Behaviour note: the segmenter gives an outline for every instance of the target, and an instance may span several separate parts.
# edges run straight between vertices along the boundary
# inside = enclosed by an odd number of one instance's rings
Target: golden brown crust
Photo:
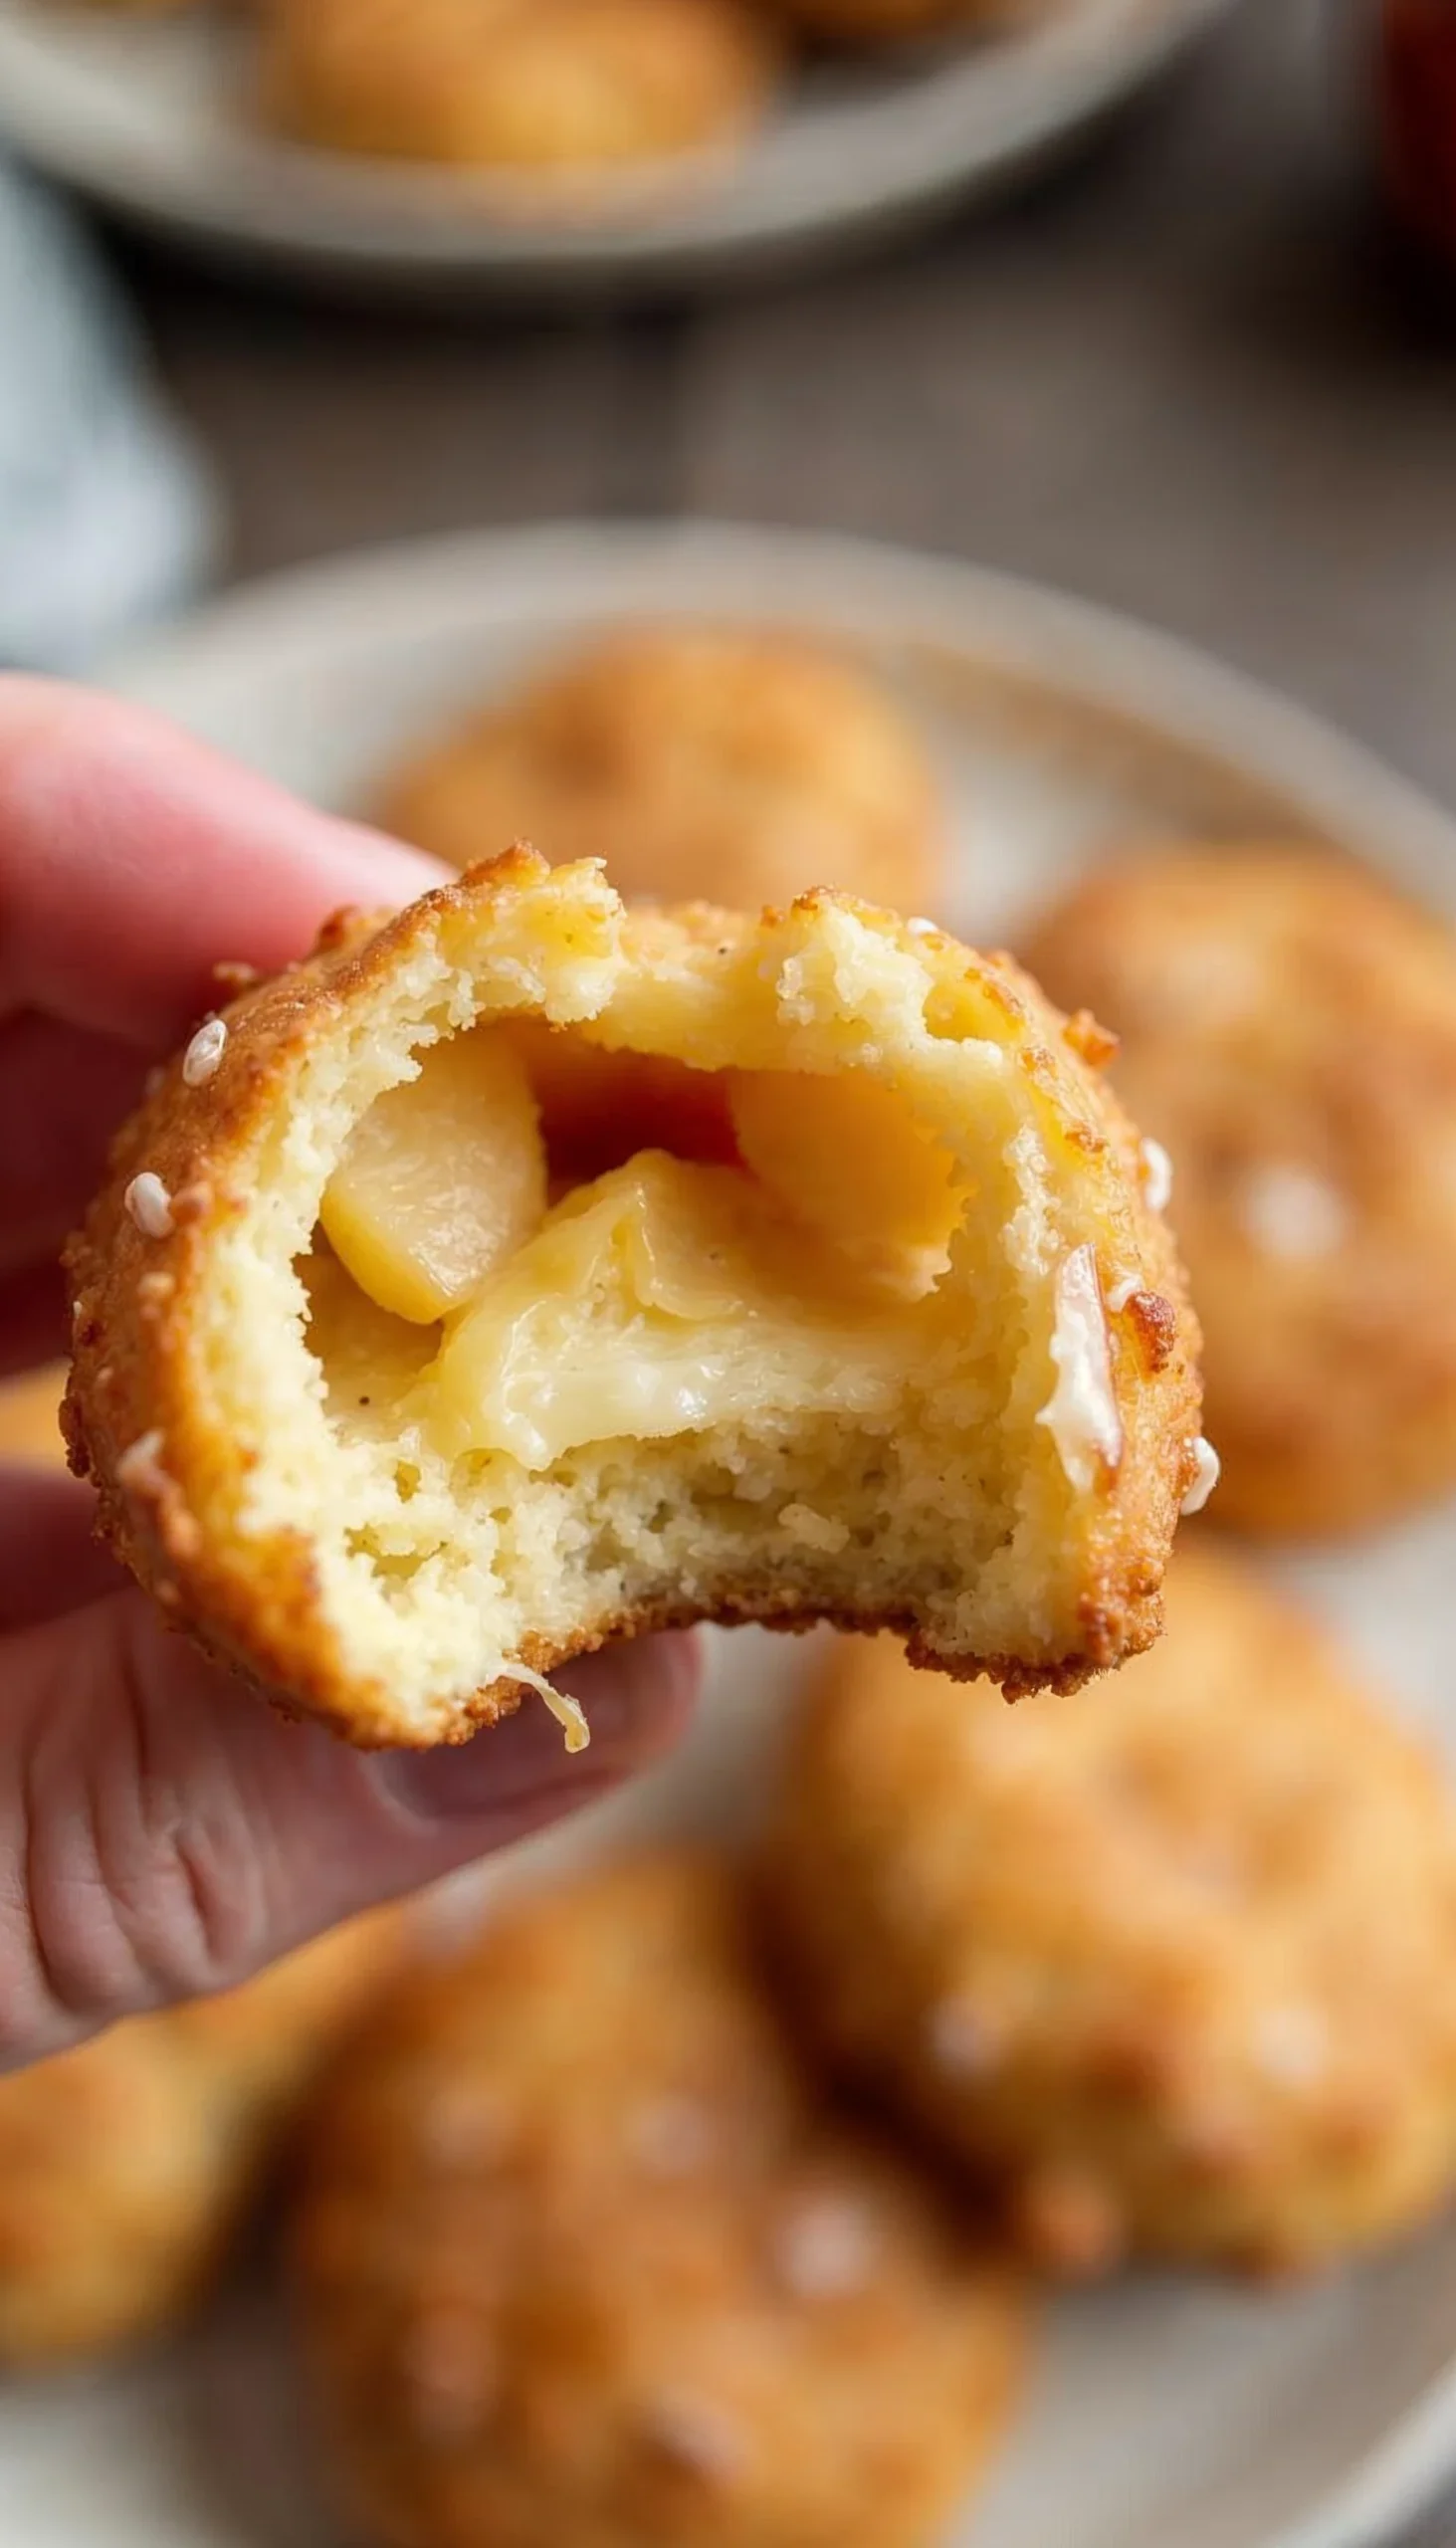
[[[216,1243],[246,1209],[266,1130],[283,1116],[298,1065],[423,949],[483,924],[540,886],[548,871],[529,852],[514,851],[386,921],[344,914],[324,932],[316,955],[272,981],[248,987],[226,1010],[226,1053],[211,1077],[189,1087],[179,1057],[116,1140],[106,1184],[68,1253],[75,1357],[62,1419],[74,1469],[97,1487],[101,1532],[178,1626],[288,1709],[316,1712],[361,1745],[463,1739],[519,1704],[520,1684],[507,1672],[459,1704],[449,1724],[421,1735],[346,1662],[322,1601],[310,1538],[298,1529],[255,1532],[242,1547],[231,1525],[255,1458],[218,1426],[197,1338]],[[1198,1424],[1197,1338],[1172,1244],[1161,1221],[1137,1200],[1137,1137],[1079,1057],[1079,1040],[1006,958],[982,958],[841,897],[805,896],[793,911],[829,925],[838,911],[942,969],[932,1004],[991,1003],[1045,1112],[1048,1142],[1078,1162],[1152,1286],[1107,1318],[1126,1445],[1117,1475],[1104,1483],[1079,1561],[1082,1586],[1065,1652],[949,1654],[927,1633],[923,1616],[899,1604],[811,1602],[768,1573],[627,1609],[608,1607],[561,1636],[524,1635],[513,1658],[541,1673],[608,1640],[707,1617],[801,1629],[828,1615],[847,1629],[891,1628],[908,1639],[913,1661],[955,1673],[990,1672],[1009,1692],[1070,1687],[1147,1643],[1160,1627],[1158,1587]],[[680,914],[643,912],[626,924],[663,962],[684,945],[735,960],[759,924],[703,907]],[[126,1204],[128,1186],[142,1172],[160,1181],[170,1224],[160,1236],[139,1229]]]
[[[806,2020],[834,2059],[1001,2194],[1025,2250],[1061,2272],[1102,2271],[1130,2249],[1264,2272],[1308,2266],[1394,2235],[1444,2202],[1456,2177],[1456,1818],[1440,1768],[1352,1681],[1324,1635],[1249,1573],[1201,1542],[1179,1552],[1168,1583],[1168,1635],[1094,1698],[1009,1714],[984,1703],[947,1710],[935,1684],[912,1681],[889,1646],[840,1648],[808,1704],[794,1750],[768,1867],[776,1933]]]
[[[685,1850],[630,1861],[505,1911],[482,1941],[439,1971],[410,1977],[346,2060],[314,2120],[294,2242],[306,2344],[347,2503],[368,2534],[399,2548],[913,2548],[942,2517],[996,2440],[1020,2377],[1025,2307],[1015,2283],[899,2164],[829,2111],[796,2065],[753,1972],[739,1895],[725,1869]]]
[[[81,2047],[0,2080],[0,2363],[11,2369],[54,2367],[142,2342],[167,2330],[211,2283],[308,2082],[364,1997],[384,1980],[397,1954],[399,1921],[388,1915],[355,1923],[303,1950],[252,1983],[216,1999],[127,2020]]]
[[[1122,1038],[1111,1076],[1142,1126],[1167,1146],[1176,1178],[1169,1214],[1187,1258],[1205,1337],[1208,1427],[1224,1463],[1216,1517],[1268,1535],[1357,1530],[1456,1485],[1456,1177],[1449,1171],[1456,1103],[1456,942],[1442,924],[1333,852],[1272,844],[1180,848],[1130,855],[1093,874],[1033,933],[1026,955],[1055,997],[1089,998]]]
[[[382,943],[389,916],[344,913],[326,925],[311,959],[246,988],[219,1012],[229,1025],[227,1067],[201,1086],[187,1089],[179,1055],[117,1137],[108,1161],[108,1180],[66,1254],[73,1315],[72,1367],[60,1417],[71,1469],[96,1488],[99,1532],[165,1611],[204,1651],[253,1682],[289,1713],[310,1707],[328,1717],[337,1665],[317,1609],[308,1549],[282,1535],[262,1549],[255,1578],[242,1584],[226,1557],[208,1547],[179,1479],[212,1477],[227,1456],[197,1402],[189,1364],[186,1308],[205,1276],[208,1237],[228,1216],[234,1201],[211,1166],[234,1153],[264,1117],[286,1075],[289,1056],[327,1015],[346,967]],[[125,1208],[128,1183],[145,1168],[159,1177],[168,1194],[173,1230],[159,1241],[142,1234]],[[143,1456],[153,1434],[167,1440],[168,1467]],[[238,977],[226,958],[217,967],[226,988]]]
[[[735,0],[270,0],[263,84],[264,111],[282,128],[325,149],[513,171],[540,182],[669,156],[736,138],[759,115],[776,74],[779,49],[770,21]]]
[[[757,629],[664,627],[615,633],[453,730],[388,780],[375,810],[382,825],[460,869],[521,837],[553,859],[600,857],[624,899],[694,900],[750,911],[826,885],[905,912],[937,911],[944,899],[944,836],[934,785],[921,744],[881,688],[859,667],[800,637]]]

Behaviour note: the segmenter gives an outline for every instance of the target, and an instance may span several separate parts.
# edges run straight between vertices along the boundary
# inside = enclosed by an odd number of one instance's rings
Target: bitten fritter
[[[913,2548],[942,2519],[995,2442],[1018,2382],[1026,2329],[1021,2292],[901,2165],[834,2119],[794,2062],[754,1975],[738,1893],[727,1872],[687,1852],[634,1860],[508,1911],[462,1959],[405,1984],[346,2060],[312,2126],[312,2158],[294,2240],[306,2347],[340,2488],[366,2535],[402,2548]]]
[[[1261,1534],[1342,1532],[1383,1521],[1456,1483],[1456,936],[1357,866],[1314,847],[1250,846],[1155,851],[1124,858],[1090,876],[1033,934],[1027,957],[1056,997],[1086,999],[1122,1040],[1111,1077],[1144,1130],[1166,1147],[1174,1178],[1169,1214],[1185,1255],[1204,1332],[1208,1425],[1223,1461],[1218,1518]]]
[[[1064,1021],[1014,967],[845,897],[817,894],[763,917],[626,908],[592,865],[557,868],[518,851],[378,924],[339,927],[316,956],[204,1025],[117,1142],[107,1185],[69,1256],[77,1348],[65,1423],[116,1551],[207,1648],[362,1743],[431,1745],[493,1720],[557,1663],[612,1636],[705,1617],[895,1627],[926,1663],[1023,1688],[1074,1683],[1149,1641],[1178,1507],[1201,1488],[1196,1327],[1134,1134],[1101,1088],[1088,1021]]]
[[[306,142],[339,152],[500,170],[546,179],[628,166],[734,140],[757,119],[773,83],[779,56],[769,20],[739,0],[269,0],[263,95],[268,119]]]
[[[553,861],[599,856],[625,899],[694,900],[751,910],[827,885],[906,912],[937,911],[944,899],[944,843],[935,786],[920,743],[882,687],[853,663],[805,640],[765,631],[689,626],[616,632],[488,709],[407,765],[386,787],[377,810],[382,825],[459,868],[523,838]]]
[[[1247,1570],[1199,1545],[1180,1552],[1168,1579],[1168,1632],[1157,1647],[1085,1697],[1008,1711],[989,1693],[967,1708],[882,1643],[837,1649],[804,1717],[770,1853],[769,1895],[806,2021],[835,2058],[1002,2196],[1027,2250],[1058,2270],[1097,2271],[1131,2252],[1262,2272],[1314,2266],[1398,2233],[1446,2200],[1456,2177],[1456,1813],[1438,1766],[1355,1682],[1324,1633]]]
[[[103,2356],[167,2333],[211,2284],[293,2119],[307,2085],[369,1990],[381,1983],[396,1953],[397,1923],[388,1917],[357,1922],[304,1949],[253,1982],[219,1998],[123,2021],[80,2047],[0,2079],[0,2366],[26,2372]]]

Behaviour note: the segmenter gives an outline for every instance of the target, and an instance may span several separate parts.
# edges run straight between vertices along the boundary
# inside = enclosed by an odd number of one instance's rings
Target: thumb
[[[430,1753],[356,1753],[314,1724],[290,1724],[183,1644],[133,1591],[0,1639],[0,2067],[40,2058],[124,2014],[235,1984],[308,1937],[358,1910],[414,1889],[596,1798],[667,1745],[682,1725],[698,1683],[697,1647],[691,1637],[665,1636],[586,1658],[560,1677],[588,1712],[591,1748],[569,1757],[555,1721],[535,1703],[464,1747]]]

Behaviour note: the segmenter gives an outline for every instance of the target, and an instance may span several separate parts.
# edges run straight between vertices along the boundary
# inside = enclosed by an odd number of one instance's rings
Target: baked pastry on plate
[[[1092,1695],[1013,1711],[909,1670],[888,1641],[837,1648],[803,1718],[770,1853],[770,1896],[806,2021],[839,2062],[1004,2197],[1010,2222],[1034,2256],[1064,2271],[1098,2270],[1131,2251],[1261,2271],[1315,2265],[1396,2234],[1443,2203],[1456,2180],[1456,1813],[1442,1770],[1366,1693],[1322,1632],[1256,1576],[1204,1544],[1180,1550],[1169,1576],[1166,1637]]]
[[[277,1695],[369,1744],[461,1740],[563,1659],[617,1635],[704,1617],[895,1627],[920,1661],[1019,1688],[1075,1684],[1150,1640],[1177,1510],[1206,1491],[1193,1325],[1171,1241],[1145,1194],[1148,1161],[1096,1075],[1097,1030],[1061,1018],[1014,967],[873,908],[821,893],[755,920],[703,908],[627,910],[594,865],[558,868],[516,851],[393,918],[334,926],[315,956],[204,1025],[119,1139],[108,1183],[70,1253],[76,1357],[65,1417],[77,1465],[97,1479],[105,1534],[178,1621]]]
[[[1209,1426],[1224,1462],[1218,1517],[1261,1534],[1329,1533],[1375,1524],[1456,1483],[1456,935],[1352,862],[1314,847],[1272,844],[1155,850],[1122,858],[1090,876],[1034,932],[1026,956],[1057,998],[1087,1000],[1122,1039],[1112,1078],[1142,1127],[1167,1147],[1175,1179],[1169,1214],[1186,1257],[1205,1334]]]
[[[82,2046],[0,2079],[0,2366],[35,2371],[92,2358],[165,2334],[210,2284],[296,2114],[307,2085],[368,1992],[381,1982],[397,1949],[398,1917],[360,1920],[302,1950],[251,1983],[218,1998],[122,2021]]]
[[[268,119],[302,139],[334,151],[507,170],[541,179],[632,165],[734,140],[758,117],[773,83],[779,53],[770,19],[739,0],[269,0],[263,92]]]
[[[940,911],[945,848],[935,788],[921,743],[884,689],[865,671],[819,644],[781,632],[701,625],[629,629],[612,633],[446,735],[387,781],[375,810],[381,824],[460,869],[520,838],[554,860],[600,857],[626,899],[707,900],[749,911],[827,885],[903,911]]]
[[[632,1861],[507,1911],[479,1944],[439,1971],[407,1977],[348,2054],[313,2116],[295,2245],[305,2344],[340,2488],[364,2533],[396,2548],[920,2548],[977,2472],[1009,2413],[1026,2344],[1026,2303],[1016,2280],[892,2157],[844,2126],[800,2070],[759,1991],[731,1878],[686,1852]]]

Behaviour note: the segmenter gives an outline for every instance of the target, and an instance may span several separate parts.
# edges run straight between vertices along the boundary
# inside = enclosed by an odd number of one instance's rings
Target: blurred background
[[[587,313],[348,311],[291,289],[254,290],[109,232],[103,253],[137,317],[163,391],[207,458],[218,502],[216,573],[248,576],[380,538],[569,515],[707,514],[862,531],[1042,577],[1167,625],[1332,713],[1449,797],[1456,789],[1445,589],[1456,526],[1448,415],[1454,339],[1438,297],[1412,291],[1374,214],[1372,74],[1376,9],[1362,0],[1233,5],[1162,82],[1010,205],[975,208],[802,278]]]

